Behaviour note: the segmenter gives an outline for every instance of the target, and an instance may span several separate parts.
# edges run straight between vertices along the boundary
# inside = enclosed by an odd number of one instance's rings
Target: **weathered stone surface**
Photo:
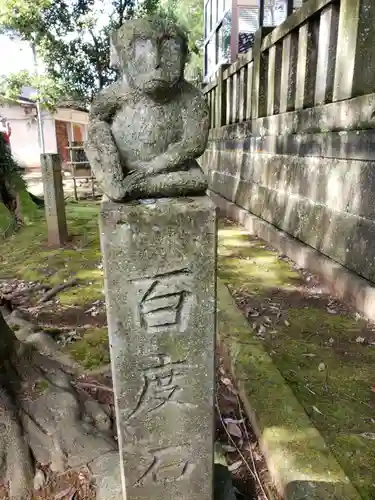
[[[314,156],[321,157],[360,160],[374,160],[373,152],[375,149],[375,129],[366,130],[335,132],[329,132],[309,134],[251,135],[246,137],[236,138],[230,138],[216,141],[216,149],[242,149],[251,153],[264,153],[284,155]],[[213,140],[209,146],[212,147]]]
[[[230,176],[259,184],[278,191],[286,192],[291,196],[296,195],[307,198],[313,202],[322,204],[333,210],[343,211],[375,221],[375,170],[372,162],[357,160],[346,160],[334,158],[329,158],[264,154],[252,154],[240,149],[232,150],[213,151],[207,149],[202,161],[211,170]]]
[[[238,205],[311,246],[362,276],[372,281],[375,281],[375,249],[371,242],[375,240],[375,222],[346,212],[333,210],[325,205],[315,203],[307,198],[289,194],[286,190],[282,191],[271,189],[269,187],[252,182],[242,180],[236,177],[215,172],[210,175],[210,187],[215,192]]]
[[[340,13],[337,46],[333,99],[335,101],[347,99],[353,97],[370,93],[374,91],[375,52],[375,32],[373,23],[373,19],[375,14],[375,5],[373,0],[341,0],[340,5]]]
[[[151,197],[204,195],[207,185],[206,180],[196,160],[203,153],[207,143],[209,123],[208,107],[201,92],[183,79],[187,55],[187,36],[172,22],[156,17],[126,21],[112,36],[112,65],[119,69],[122,76],[120,80],[99,93],[92,105],[90,111],[86,153],[93,171],[104,193],[111,199],[118,202]]]
[[[332,102],[334,79],[336,56],[336,48],[340,8],[338,4],[333,3],[323,9],[320,16],[320,21],[318,47],[318,54],[316,75],[315,98],[315,105],[320,105],[328,102]]]
[[[216,214],[213,203],[206,197],[195,198],[150,200],[140,203],[117,204],[110,201],[103,201],[100,219],[101,244],[104,259],[108,322],[114,383],[121,463],[123,470],[124,498],[132,499],[163,500],[168,498],[212,500],[214,355],[215,325]]]
[[[314,102],[315,83],[319,30],[319,23],[313,19],[299,27],[298,44],[297,70],[296,83],[295,109],[300,109],[313,106]]]
[[[52,246],[60,246],[67,242],[68,236],[66,220],[65,204],[62,179],[61,164],[60,158],[58,154],[41,154],[41,169],[43,181],[45,209],[48,233],[48,244]]]
[[[297,71],[296,73],[297,66],[298,44],[298,32],[292,32],[283,39],[281,74],[280,97],[280,112],[283,113],[294,109],[295,101],[296,81]]]
[[[348,100],[288,112],[282,112],[276,115],[263,117],[252,121],[247,121],[230,125],[220,128],[210,129],[209,136],[211,140],[241,139],[252,134],[256,136],[288,134],[299,134],[336,131],[353,130],[373,129],[375,125],[375,94],[371,93]],[[290,97],[295,93],[288,94],[282,79],[281,90],[281,102],[288,103],[289,109],[295,101]],[[291,76],[289,76],[289,85],[292,85]]]

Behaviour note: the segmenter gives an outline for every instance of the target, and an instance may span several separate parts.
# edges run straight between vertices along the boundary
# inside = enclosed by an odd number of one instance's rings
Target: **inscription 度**
[[[183,400],[183,394],[184,388],[181,383],[189,367],[186,360],[173,362],[169,356],[165,355],[158,355],[158,361],[151,366],[144,368],[142,373],[143,379],[143,387],[136,406],[134,410],[128,415],[127,420],[144,414],[148,414],[154,412],[170,402],[178,405],[195,406]]]
[[[192,461],[186,446],[184,444],[179,446],[172,446],[149,451],[150,459],[149,463],[139,478],[135,483],[134,486],[142,486],[148,483],[155,484],[166,484],[188,479],[195,467],[195,465]]]
[[[152,277],[134,280],[133,285],[135,288],[137,304],[137,310],[140,324],[148,333],[156,333],[166,331],[173,331],[183,333],[187,327],[192,302],[191,283],[191,276],[188,268],[182,268],[174,271],[156,275]]]

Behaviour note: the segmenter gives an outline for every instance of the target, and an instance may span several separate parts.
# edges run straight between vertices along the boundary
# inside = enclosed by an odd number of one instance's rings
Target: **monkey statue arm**
[[[113,201],[121,201],[124,196],[125,192],[123,185],[125,177],[118,150],[113,138],[111,131],[111,121],[119,106],[119,84],[115,83],[107,88],[102,90],[95,99],[90,109],[88,129],[88,134],[85,149],[88,160],[95,176],[104,193],[106,193]]]
[[[195,88],[188,83],[184,82],[180,100],[176,101],[176,105],[181,106],[181,112],[183,123],[183,136],[180,141],[170,145],[165,152],[159,155],[143,166],[143,168],[131,173],[125,180],[125,185],[133,185],[147,177],[153,176],[178,170],[184,170],[189,161],[199,157],[203,154],[207,144],[209,129],[209,116],[208,107],[204,98],[200,91]]]

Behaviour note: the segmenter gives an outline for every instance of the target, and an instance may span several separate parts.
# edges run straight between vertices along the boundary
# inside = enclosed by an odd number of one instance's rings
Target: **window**
[[[287,0],[265,0],[264,19],[264,23],[263,23],[265,27],[270,26],[276,26],[282,23],[286,19],[287,15]]]
[[[208,42],[206,46],[207,55],[206,62],[207,60],[206,71],[206,76],[210,76],[212,73],[216,65],[215,57],[216,55],[215,43],[215,39],[213,36],[209,42]]]
[[[207,38],[209,31],[209,17],[208,4],[209,6],[208,2],[205,6],[204,13],[204,21],[205,35],[204,33],[205,38]]]
[[[222,57],[221,60],[223,62],[229,62],[230,60],[231,26],[231,11],[227,11],[225,15],[221,27],[221,36],[220,45],[221,43],[220,52]]]
[[[224,12],[224,0],[218,0],[218,5],[217,12],[218,20],[221,20],[223,16]]]
[[[211,31],[213,26],[212,19],[212,0],[209,0],[207,5],[208,13],[208,35]]]
[[[240,33],[254,33],[257,31],[259,24],[259,7],[239,7],[239,26],[238,28]]]
[[[217,0],[211,0],[212,4],[212,28],[215,27],[215,26],[217,22]]]

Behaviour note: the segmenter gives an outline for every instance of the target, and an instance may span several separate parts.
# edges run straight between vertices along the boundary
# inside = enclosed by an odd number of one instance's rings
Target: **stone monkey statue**
[[[121,77],[117,82],[101,91],[92,104],[89,116],[88,138],[85,149],[94,174],[104,192],[112,201],[121,202],[144,198],[191,196],[203,195],[207,187],[207,182],[196,160],[203,154],[207,143],[209,130],[208,107],[200,91],[184,80],[184,70],[188,53],[186,36],[173,22],[154,16],[149,18],[126,21],[112,36],[111,65],[120,70]]]

